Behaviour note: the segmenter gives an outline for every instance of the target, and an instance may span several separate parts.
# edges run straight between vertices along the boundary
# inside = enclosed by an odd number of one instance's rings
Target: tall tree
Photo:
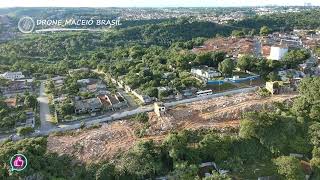
[[[270,28],[266,26],[262,26],[260,29],[260,35],[263,36],[267,36],[271,31],[271,29]]]
[[[305,175],[300,164],[300,161],[297,159],[293,157],[287,156],[282,156],[275,159],[274,162],[277,167],[277,170],[280,175],[284,178],[288,180],[300,180],[305,179]]]
[[[37,98],[33,95],[29,95],[25,97],[24,101],[24,105],[29,108],[35,109],[37,106]]]
[[[228,58],[228,59],[223,60],[220,64],[219,62],[218,69],[223,75],[224,73],[224,76],[228,75],[232,75],[232,71],[233,72],[235,66],[233,61],[232,60]]]

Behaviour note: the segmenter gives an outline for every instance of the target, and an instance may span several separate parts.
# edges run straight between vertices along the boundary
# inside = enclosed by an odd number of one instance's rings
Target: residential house
[[[107,91],[107,86],[101,80],[97,81],[99,80],[87,79],[85,79],[77,82],[82,86],[79,90],[81,92],[88,92],[93,93],[97,95],[104,95],[109,93],[111,92]]]
[[[8,85],[6,86],[0,87],[0,91],[1,91],[3,96],[10,97],[12,97],[18,94],[21,94],[27,91],[29,91],[29,92],[33,90],[32,83],[30,83],[27,81],[23,81],[13,80],[15,81],[10,81]]]
[[[90,72],[90,69],[88,68],[80,68],[78,69],[71,69],[68,71],[69,75],[73,75],[77,73],[85,72],[86,73]]]
[[[54,104],[64,102],[66,99],[67,101],[68,96],[67,98],[68,95],[66,94],[62,94],[53,98],[53,102]]]
[[[75,113],[77,114],[84,113],[88,113],[97,112],[101,110],[103,105],[100,99],[98,98],[89,98],[91,99],[77,100],[75,102]]]
[[[18,121],[17,123],[16,121],[16,126],[19,127],[23,126],[24,127],[30,127],[34,128],[35,124],[35,115],[33,111],[31,110],[30,110],[26,112],[26,119]]]
[[[99,81],[98,79],[88,78],[87,79],[83,79],[77,80],[77,84],[82,85],[80,86],[84,86],[96,83]]]
[[[53,82],[56,88],[61,87],[63,86],[64,82],[64,80],[67,78],[63,76],[58,76],[56,77],[55,77],[51,79]]]
[[[101,100],[101,101],[106,109],[109,110],[115,111],[116,110],[121,109],[128,106],[128,104],[124,97],[119,93],[118,93],[114,95],[105,95],[97,97]]]
[[[7,79],[12,80],[12,81],[18,79],[22,79],[26,77],[21,73],[23,72],[5,72],[5,73],[0,75],[0,77]]]
[[[212,78],[221,76],[222,74],[214,68],[213,67],[203,66],[197,66],[199,67],[195,67],[191,69],[191,73],[202,78],[206,79],[210,79]]]

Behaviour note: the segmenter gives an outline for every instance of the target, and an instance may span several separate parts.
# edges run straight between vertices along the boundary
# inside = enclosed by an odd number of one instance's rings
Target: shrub
[[[262,97],[267,97],[271,96],[271,93],[265,88],[260,88],[257,92],[258,95]]]
[[[23,136],[31,134],[33,131],[34,133],[34,129],[31,127],[21,127],[17,128],[17,133],[19,136]]]

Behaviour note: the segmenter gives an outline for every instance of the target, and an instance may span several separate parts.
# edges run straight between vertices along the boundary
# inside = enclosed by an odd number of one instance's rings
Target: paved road
[[[257,57],[260,57],[261,55],[261,48],[262,50],[261,44],[258,38],[256,36],[254,39],[254,52]]]
[[[50,122],[50,118],[51,118],[50,114],[49,105],[49,100],[47,96],[46,97],[45,88],[45,83],[43,80],[41,83],[40,89],[40,93],[38,99],[38,100],[40,107],[40,118],[41,122],[40,131],[47,131],[51,129],[56,127],[55,125]]]

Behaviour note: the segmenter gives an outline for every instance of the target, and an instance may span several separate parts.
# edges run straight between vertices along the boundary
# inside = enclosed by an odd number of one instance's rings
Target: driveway
[[[50,116],[49,104],[49,100],[47,96],[46,97],[45,88],[45,83],[43,80],[41,83],[40,89],[40,93],[38,99],[38,100],[40,107],[40,118],[41,122],[40,131],[47,131],[51,129],[57,127],[52,123],[50,122],[51,114]]]

